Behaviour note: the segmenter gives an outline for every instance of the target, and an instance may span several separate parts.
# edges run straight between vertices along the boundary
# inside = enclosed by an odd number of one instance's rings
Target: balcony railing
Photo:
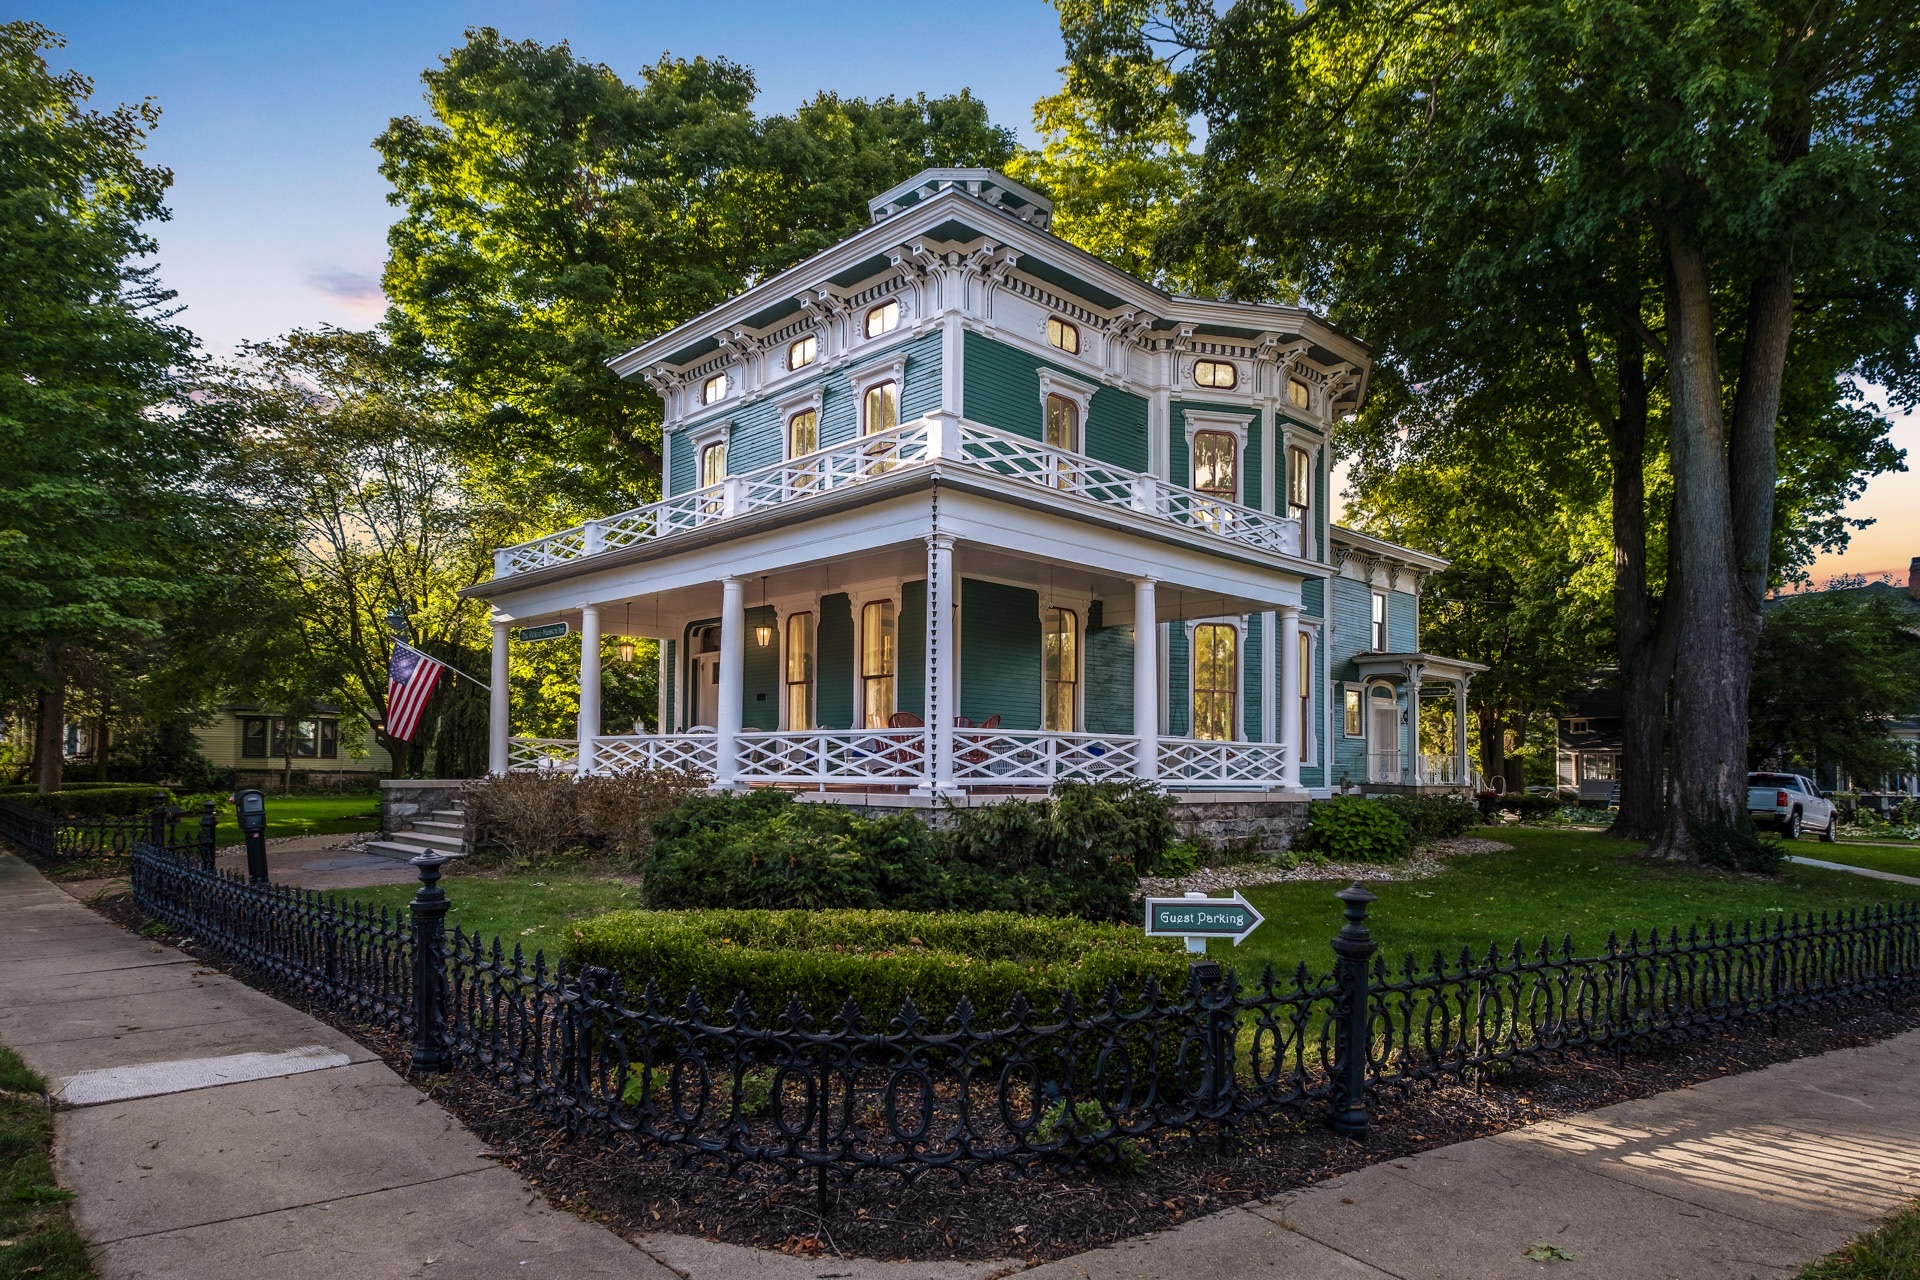
[[[716,484],[495,551],[496,579],[688,532],[754,512],[805,500],[907,468],[943,462],[1018,481],[1103,506],[1126,510],[1225,541],[1274,553],[1298,555],[1301,545],[1299,521],[1263,512],[976,423],[921,419],[893,430],[859,438],[791,460],[735,476]]]

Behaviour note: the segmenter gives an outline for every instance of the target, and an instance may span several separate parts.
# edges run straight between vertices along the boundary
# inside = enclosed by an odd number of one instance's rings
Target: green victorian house
[[[1422,702],[1463,700],[1474,665],[1420,651],[1420,584],[1444,562],[1329,523],[1329,429],[1368,394],[1369,349],[1305,309],[1170,296],[1049,234],[1050,201],[991,170],[936,168],[873,198],[871,227],[613,361],[621,375],[645,379],[665,403],[664,500],[497,551],[494,579],[473,590],[495,608],[491,768],[609,771],[640,765],[693,765],[728,787],[759,785],[897,797],[1020,792],[1066,777],[1147,779],[1194,799],[1300,800],[1335,789],[1461,788],[1472,781],[1464,742],[1423,753]],[[543,741],[511,736],[504,671],[513,629],[560,622],[584,635],[578,737]],[[661,642],[659,733],[600,723],[600,638],[611,629]]]

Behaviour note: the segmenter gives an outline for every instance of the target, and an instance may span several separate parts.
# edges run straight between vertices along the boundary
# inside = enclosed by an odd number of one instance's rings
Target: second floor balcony
[[[721,482],[495,551],[495,581],[686,534],[715,531],[717,525],[778,509],[793,509],[796,515],[808,504],[846,497],[853,487],[895,482],[925,468],[947,468],[1018,486],[1023,496],[1066,511],[1077,509],[1093,514],[1127,514],[1202,545],[1298,559],[1303,544],[1300,522],[964,419],[927,417],[769,466],[725,478]]]

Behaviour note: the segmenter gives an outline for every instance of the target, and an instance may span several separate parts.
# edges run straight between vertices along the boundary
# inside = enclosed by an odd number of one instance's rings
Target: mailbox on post
[[[265,848],[266,815],[263,792],[255,789],[235,791],[234,797],[237,819],[245,844],[249,882],[258,884],[267,882],[268,876]]]

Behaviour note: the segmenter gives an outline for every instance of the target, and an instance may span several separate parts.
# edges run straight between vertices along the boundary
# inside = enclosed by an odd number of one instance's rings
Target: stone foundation
[[[410,829],[414,819],[429,815],[436,810],[450,808],[470,779],[388,779],[381,781],[381,830],[388,836]]]
[[[1175,793],[1170,816],[1182,837],[1212,849],[1243,848],[1250,842],[1261,854],[1272,855],[1284,851],[1307,822],[1309,801],[1304,793],[1227,792]],[[890,793],[800,792],[794,797],[801,802],[836,804],[868,819],[911,811],[936,829],[950,823],[952,810],[999,803],[1012,798],[1038,799],[1041,793],[1019,797],[970,794],[955,798],[950,805],[926,796]]]

